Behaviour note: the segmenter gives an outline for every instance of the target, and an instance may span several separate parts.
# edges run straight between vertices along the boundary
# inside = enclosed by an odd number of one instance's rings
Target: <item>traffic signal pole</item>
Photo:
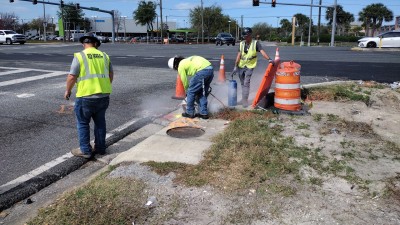
[[[79,6],[79,8],[92,11],[96,11],[110,14],[112,18],[112,43],[115,43],[115,22],[114,24],[115,19],[114,10],[108,11],[110,10],[104,10],[94,7],[87,7]],[[37,1],[35,0],[35,4],[36,3],[41,3],[50,5],[54,5],[61,6],[61,4],[59,3],[49,2],[41,1]],[[67,4],[63,6],[66,7],[77,7],[74,5],[69,5]],[[33,3],[34,1],[32,0],[18,0],[20,1],[31,2]]]
[[[334,39],[336,27],[337,6],[337,0],[334,0],[334,5],[327,6],[318,4],[319,5],[313,4],[304,4],[286,3],[277,3],[277,1],[275,0],[271,0],[271,2],[259,2],[259,4],[264,4],[279,5],[283,5],[298,6],[317,7],[329,8],[333,8],[334,9],[333,18],[332,28],[331,37],[331,41],[330,46],[333,47],[334,47]],[[312,17],[311,19],[310,17],[310,23],[311,21]],[[254,4],[254,1],[253,2]]]

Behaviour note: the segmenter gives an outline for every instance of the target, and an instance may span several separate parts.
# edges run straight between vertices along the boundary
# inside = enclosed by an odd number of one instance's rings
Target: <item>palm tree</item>
[[[383,21],[388,22],[392,21],[393,19],[393,12],[381,3],[376,3],[378,4],[372,4],[367,6],[360,12],[359,13],[359,22],[363,22],[363,26],[365,26],[366,32],[366,36],[370,36],[370,32],[372,37],[375,34],[376,30],[382,26]],[[368,29],[371,27],[372,28],[372,32]]]
[[[292,23],[287,19],[282,19],[280,22],[281,28],[284,32],[285,33],[285,37],[289,36],[288,35],[292,30]]]
[[[147,30],[149,31],[153,31],[153,22],[156,18],[156,6],[157,6],[154,2],[150,1],[147,2],[143,0],[138,3],[138,7],[133,13],[133,17],[136,22],[136,24],[138,24],[143,25],[141,26],[147,25]]]
[[[350,23],[353,22],[354,22],[354,15],[348,12],[344,11],[342,6],[341,5],[337,5],[336,9],[337,11],[336,22],[337,26],[339,29],[338,35],[340,35],[340,31],[350,27]],[[327,7],[325,19],[329,21],[328,24],[331,25],[332,25],[333,21],[333,16],[334,8],[328,8]]]

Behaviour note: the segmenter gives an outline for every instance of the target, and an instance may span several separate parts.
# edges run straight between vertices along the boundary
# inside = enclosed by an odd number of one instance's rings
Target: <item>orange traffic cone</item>
[[[186,95],[183,84],[180,77],[179,73],[177,74],[176,87],[176,91],[175,96],[172,96],[172,99],[182,100],[185,99]]]
[[[225,83],[226,79],[225,72],[224,59],[224,55],[221,56],[220,67],[218,81],[218,83]]]
[[[276,48],[275,62],[276,60],[280,60],[279,52],[279,48]]]

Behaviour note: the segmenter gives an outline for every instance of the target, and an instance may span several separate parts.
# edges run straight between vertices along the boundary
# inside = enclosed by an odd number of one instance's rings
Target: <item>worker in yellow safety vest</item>
[[[269,63],[275,63],[267,54],[263,49],[260,41],[252,39],[252,29],[247,27],[248,28],[244,28],[242,33],[244,40],[240,42],[238,53],[236,58],[235,65],[233,72],[238,74],[241,83],[242,93],[242,98],[241,102],[242,106],[246,108],[248,105],[248,100],[250,89],[250,82],[253,71],[257,64],[257,52],[260,52],[265,59],[269,60]]]
[[[109,57],[106,53],[102,52],[97,49],[101,43],[94,34],[86,34],[79,39],[83,46],[84,50],[74,54],[74,58],[72,62],[70,71],[67,77],[66,86],[66,90],[64,96],[65,99],[69,100],[72,88],[76,85],[76,96],[74,109],[76,116],[79,141],[80,148],[70,151],[73,155],[86,158],[90,158],[95,154],[105,154],[106,146],[105,140],[106,134],[106,123],[105,114],[109,104],[109,96],[112,92],[113,70]],[[90,122],[93,118],[94,126],[94,134],[95,138],[93,149],[90,143]]]
[[[186,94],[186,102],[187,100],[186,112],[182,113],[182,116],[190,118],[198,117],[204,119],[209,119],[208,110],[208,103],[207,98],[209,93],[210,85],[213,79],[214,75],[214,71],[211,63],[206,59],[200,56],[193,56],[185,58],[181,56],[177,56],[169,59],[168,64],[169,68],[177,70],[183,84]],[[195,113],[195,101],[198,102],[200,108],[198,113]]]

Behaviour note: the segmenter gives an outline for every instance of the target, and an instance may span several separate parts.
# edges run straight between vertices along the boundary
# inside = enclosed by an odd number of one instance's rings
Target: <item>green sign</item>
[[[63,20],[61,18],[58,20],[59,28],[59,36],[62,37],[64,36],[64,31]]]

